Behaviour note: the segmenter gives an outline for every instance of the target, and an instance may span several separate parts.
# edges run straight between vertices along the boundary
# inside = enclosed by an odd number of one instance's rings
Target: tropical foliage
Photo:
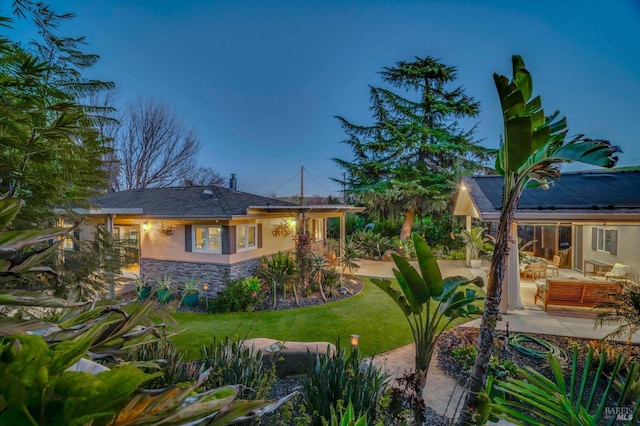
[[[352,148],[353,160],[333,159],[347,173],[346,182],[336,181],[346,186],[348,194],[367,205],[369,211],[379,217],[403,219],[400,239],[409,239],[416,214],[446,211],[448,202],[459,176],[480,170],[483,162],[489,158],[490,152],[473,141],[474,129],[466,131],[459,128],[458,119],[478,116],[479,104],[460,87],[448,88],[456,79],[457,69],[446,65],[431,57],[417,57],[412,61],[399,61],[392,67],[385,67],[380,73],[384,82],[404,92],[399,94],[389,89],[370,86],[370,96],[373,125],[355,125],[343,117],[337,117],[347,137],[343,142]]]
[[[607,339],[625,337],[628,341],[640,331],[640,285],[632,281],[620,281],[616,283],[619,289],[609,294],[607,301],[595,306],[599,310],[595,321],[596,326],[601,326],[607,324],[616,324],[617,328],[606,336]]]
[[[457,318],[470,318],[481,313],[477,303],[483,299],[474,288],[464,286],[471,284],[480,287],[485,283],[478,277],[472,280],[460,276],[443,278],[433,253],[421,237],[414,233],[412,237],[415,246],[420,272],[415,269],[402,257],[395,254],[393,256],[397,269],[393,270],[400,287],[400,291],[388,280],[372,279],[372,282],[390,296],[402,310],[411,328],[415,342],[415,354],[420,396],[424,389],[431,358],[438,341],[440,331]],[[418,419],[423,419],[423,413],[415,413]]]
[[[558,164],[569,161],[576,161],[598,166],[613,167],[618,159],[613,155],[621,149],[603,140],[592,140],[579,135],[567,139],[568,130],[565,117],[560,118],[559,110],[547,117],[543,110],[540,96],[533,97],[533,85],[531,76],[520,56],[514,55],[512,59],[513,76],[511,80],[499,74],[493,74],[501,105],[504,124],[504,136],[496,160],[495,170],[504,176],[502,206],[494,252],[491,262],[490,277],[487,289],[485,309],[480,330],[478,352],[471,376],[468,395],[462,413],[459,418],[459,424],[470,424],[473,410],[478,404],[477,395],[483,389],[486,379],[487,366],[492,352],[493,338],[501,296],[502,286],[506,268],[506,260],[509,249],[510,228],[523,190],[529,187],[549,188],[553,179],[560,175]]]
[[[258,276],[271,286],[272,290],[273,304],[274,308],[277,300],[277,293],[278,289],[282,289],[283,299],[286,295],[286,288],[289,283],[292,282],[297,270],[296,262],[289,253],[278,252],[269,258],[263,257],[258,269]],[[294,283],[293,288],[294,295],[297,304],[298,300],[297,285]]]
[[[495,395],[488,406],[487,393],[482,394],[481,399],[484,403],[475,420],[480,424],[491,414],[518,425],[546,425],[550,424],[583,425],[618,424],[627,425],[636,425],[640,419],[640,395],[632,393],[631,384],[638,379],[637,375],[640,365],[637,360],[625,365],[625,357],[621,354],[617,357],[613,370],[607,375],[603,370],[608,355],[603,351],[598,359],[594,359],[594,346],[589,346],[585,363],[589,366],[594,360],[598,367],[594,373],[587,368],[581,368],[578,358],[578,347],[574,349],[568,380],[565,376],[560,361],[549,353],[548,359],[553,375],[551,380],[529,366],[518,371],[518,378],[509,377],[504,381],[490,379],[487,384],[487,390]],[[623,385],[617,388],[613,385],[617,381]],[[601,394],[597,394],[598,389],[605,389]],[[629,380],[631,372],[634,380]]]
[[[370,419],[375,419],[377,415],[378,400],[384,392],[387,385],[388,377],[379,371],[372,362],[362,366],[360,356],[356,348],[349,352],[337,343],[335,352],[327,349],[326,353],[308,354],[314,358],[303,382],[304,395],[308,414],[312,416],[314,425],[323,425],[321,418],[331,418],[341,402],[349,401],[353,406],[354,412],[364,414]]]

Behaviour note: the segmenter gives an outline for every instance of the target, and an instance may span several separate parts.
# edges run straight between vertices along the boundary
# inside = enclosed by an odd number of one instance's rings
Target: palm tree
[[[565,117],[559,118],[559,110],[549,116],[544,115],[540,96],[532,97],[533,86],[531,76],[520,56],[514,54],[512,58],[513,76],[511,81],[505,76],[494,74],[494,79],[501,103],[504,123],[504,136],[496,161],[496,171],[504,176],[502,209],[490,271],[490,277],[487,288],[485,309],[479,335],[477,355],[471,374],[467,397],[458,424],[472,424],[478,403],[478,394],[484,387],[493,344],[493,333],[496,324],[509,246],[509,231],[524,188],[541,186],[548,188],[550,181],[560,175],[558,164],[565,162],[576,161],[603,167],[613,167],[617,161],[615,153],[621,151],[619,147],[611,145],[608,141],[587,139],[581,134],[566,140],[568,130]]]

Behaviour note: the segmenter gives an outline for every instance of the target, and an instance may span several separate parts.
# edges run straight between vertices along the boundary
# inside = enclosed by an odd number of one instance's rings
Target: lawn
[[[335,343],[339,338],[343,345],[348,345],[351,333],[361,335],[359,348],[364,356],[371,356],[412,342],[413,338],[407,320],[393,300],[366,278],[364,288],[360,294],[338,301],[316,306],[289,310],[220,314],[201,314],[178,312],[173,314],[178,324],[173,330],[185,330],[170,339],[190,359],[198,358],[200,347],[211,342],[213,337],[222,338],[227,336],[234,340],[259,337],[288,341],[321,341]]]

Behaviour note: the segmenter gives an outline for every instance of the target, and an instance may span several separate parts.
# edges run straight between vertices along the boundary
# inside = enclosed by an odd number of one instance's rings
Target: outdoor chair
[[[605,274],[605,279],[610,280],[624,280],[629,278],[630,266],[619,263],[615,263],[611,270]]]
[[[548,263],[546,267],[547,271],[551,271],[551,275],[559,276],[559,267],[561,259],[559,255],[554,255],[553,258],[552,262]]]
[[[531,278],[534,280],[538,277],[547,279],[547,264],[542,262],[537,262],[530,265],[525,271],[525,279],[527,276],[527,274],[531,274]]]
[[[534,305],[537,305],[537,299],[540,298],[544,300],[547,287],[547,283],[546,280],[544,281],[535,281],[535,284],[537,288],[536,292],[534,296]]]

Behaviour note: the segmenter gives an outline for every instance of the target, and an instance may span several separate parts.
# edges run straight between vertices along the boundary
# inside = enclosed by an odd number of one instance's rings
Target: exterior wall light
[[[147,221],[144,221],[142,225],[142,229],[145,231],[146,231],[150,230],[151,226]]]

